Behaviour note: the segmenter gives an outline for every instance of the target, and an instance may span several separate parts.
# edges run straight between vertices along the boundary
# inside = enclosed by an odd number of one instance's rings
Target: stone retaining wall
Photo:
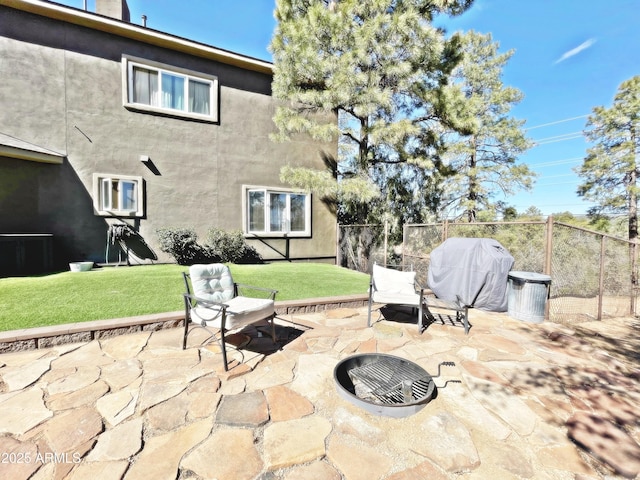
[[[183,325],[184,317],[184,311],[171,312],[116,319],[81,322],[77,323],[0,332],[0,353],[4,353],[50,347],[63,344],[88,341],[142,331],[154,331],[169,328],[175,328]],[[290,301],[276,301],[276,312],[280,315],[318,312],[330,309],[350,307],[358,307],[368,304],[368,295],[347,295],[349,296],[332,297]]]

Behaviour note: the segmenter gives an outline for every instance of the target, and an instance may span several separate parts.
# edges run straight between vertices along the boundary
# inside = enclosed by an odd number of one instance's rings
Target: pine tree
[[[389,177],[405,178],[408,184],[420,182],[420,176],[403,169],[402,165],[411,165],[421,172],[435,171],[441,148],[441,133],[446,129],[471,131],[473,124],[467,117],[463,98],[458,88],[448,84],[450,73],[460,59],[459,37],[455,35],[448,39],[431,23],[436,14],[459,14],[471,5],[471,0],[289,0],[277,0],[275,13],[278,23],[271,46],[274,59],[273,94],[284,102],[273,119],[278,127],[277,140],[286,140],[297,134],[306,134],[317,140],[339,140],[339,159],[327,159],[328,169],[321,172],[290,166],[281,171],[283,181],[335,199],[341,207],[339,220],[367,221],[376,199],[380,199]]]
[[[518,163],[518,157],[533,145],[526,137],[523,129],[524,121],[510,117],[510,110],[522,100],[523,94],[515,88],[504,86],[501,79],[503,68],[514,53],[513,49],[499,54],[499,44],[493,41],[491,35],[469,31],[462,36],[464,57],[453,73],[454,82],[461,87],[466,99],[466,107],[476,120],[476,130],[470,135],[452,134],[448,136],[446,157],[452,174],[445,182],[448,211],[461,212],[469,222],[475,221],[479,210],[496,210],[503,202],[493,200],[499,193],[506,196],[513,194],[517,189],[530,190],[535,174],[523,163]]]
[[[628,233],[630,241],[637,242],[638,232],[637,204],[638,188],[637,181],[638,175],[640,147],[640,76],[636,76],[620,84],[612,106],[608,109],[602,106],[595,107],[592,114],[588,119],[584,135],[594,145],[587,150],[587,155],[582,165],[575,170],[583,181],[578,187],[577,194],[598,204],[589,211],[592,216],[604,213],[624,213],[628,215]]]

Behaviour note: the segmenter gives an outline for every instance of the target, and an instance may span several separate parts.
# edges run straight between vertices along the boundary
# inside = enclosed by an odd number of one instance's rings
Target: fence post
[[[544,273],[551,276],[552,270],[552,262],[553,240],[553,215],[549,215],[547,219],[546,230],[545,252],[545,256]],[[550,296],[552,285],[549,285],[549,296],[548,300],[545,305],[545,312],[544,316],[545,320],[549,320],[550,306]]]
[[[604,292],[604,283],[605,255],[606,251],[605,246],[605,242],[606,240],[603,234],[601,237],[600,259],[599,272],[599,284],[598,305],[597,320],[602,321],[603,300]]]
[[[545,248],[545,253],[544,274],[551,275],[552,267],[552,260],[553,238],[553,215],[549,215],[547,219],[546,229]]]

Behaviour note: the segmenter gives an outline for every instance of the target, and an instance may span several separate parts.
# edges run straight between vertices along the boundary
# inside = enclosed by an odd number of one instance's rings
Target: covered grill
[[[453,238],[448,239],[431,252],[428,273],[428,286],[438,298],[483,310],[500,312],[507,311],[507,277],[514,264],[514,258],[498,241],[488,238]]]

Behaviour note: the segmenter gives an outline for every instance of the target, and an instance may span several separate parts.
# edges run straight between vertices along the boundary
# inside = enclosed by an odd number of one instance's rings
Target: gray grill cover
[[[507,311],[507,289],[508,273],[514,265],[514,259],[506,249],[496,240],[487,238],[449,238],[431,252],[428,273],[428,285],[437,297],[445,300],[456,301],[458,296],[463,304],[484,310],[500,312]]]

